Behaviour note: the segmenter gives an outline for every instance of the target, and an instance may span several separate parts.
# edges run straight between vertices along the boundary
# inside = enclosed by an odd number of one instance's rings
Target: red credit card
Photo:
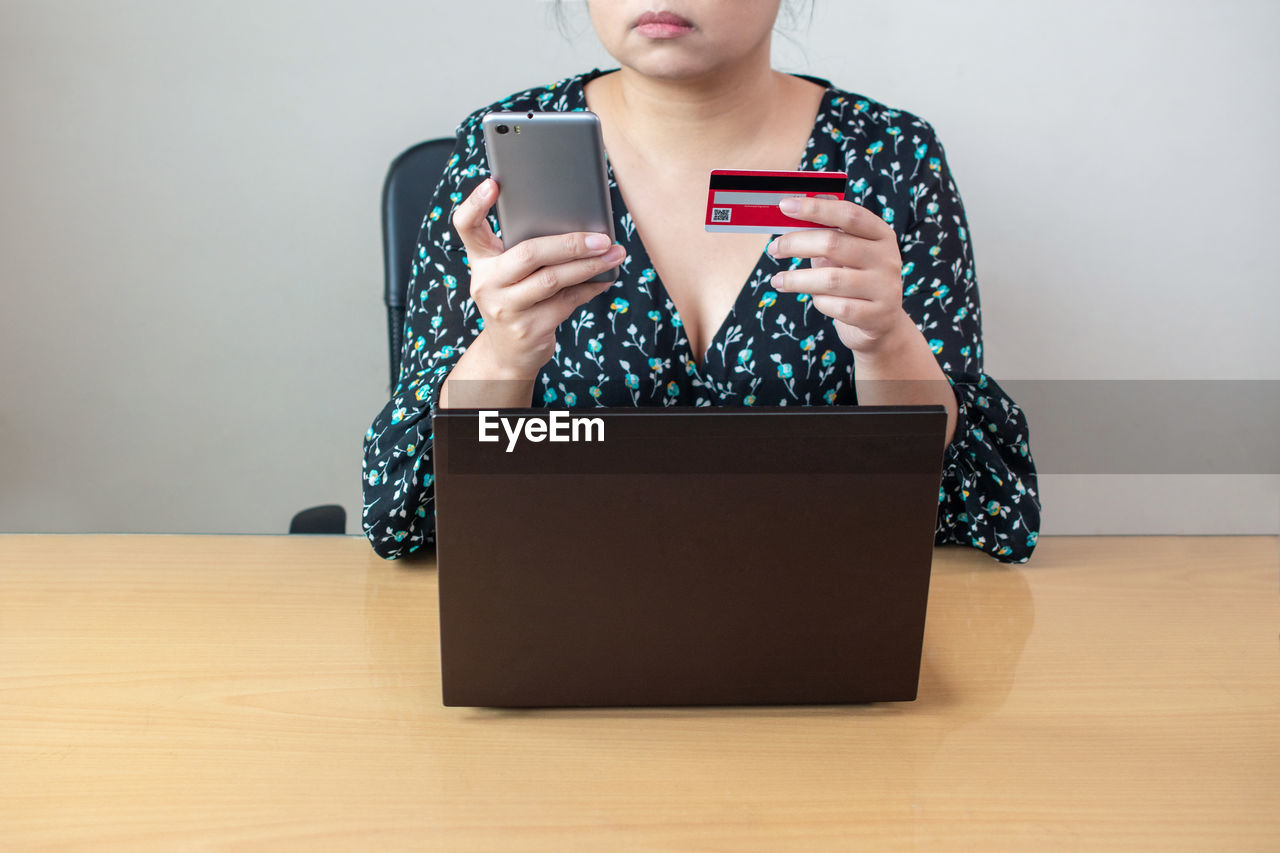
[[[841,172],[735,170],[718,168],[710,173],[705,229],[710,232],[760,233],[778,234],[800,230],[835,227],[792,218],[782,213],[777,203],[787,197],[828,195],[840,199],[844,198],[847,173]]]

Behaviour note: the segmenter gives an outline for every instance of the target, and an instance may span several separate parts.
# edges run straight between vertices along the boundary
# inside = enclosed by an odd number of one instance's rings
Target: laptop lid
[[[750,409],[689,408],[573,410],[437,410],[433,420],[443,697],[446,706],[602,706],[856,703],[916,698],[947,414],[941,405]]]

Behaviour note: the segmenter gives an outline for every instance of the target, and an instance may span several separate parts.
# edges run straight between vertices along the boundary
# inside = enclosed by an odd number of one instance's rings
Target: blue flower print
[[[677,397],[679,394],[679,387],[677,383],[671,380],[666,387],[666,392],[669,397]]]
[[[543,398],[544,403],[550,403],[556,400],[558,395],[554,389],[548,386],[544,389]]]
[[[634,390],[639,388],[639,378],[636,374],[630,373],[625,373],[624,382],[627,388]]]
[[[800,341],[800,348],[802,352],[811,352],[815,347],[815,337],[811,335]]]
[[[777,369],[777,374],[779,378],[788,379],[793,376],[793,367],[788,363],[780,363]]]
[[[833,350],[828,349],[822,354],[821,363],[823,367],[828,367],[835,363],[836,356]]]
[[[931,349],[934,354],[937,355],[941,353],[943,348],[943,342],[939,339],[930,339],[928,342]]]
[[[762,296],[758,303],[758,308],[765,308],[772,307],[776,302],[778,295],[776,291],[768,290]]]
[[[621,297],[616,297],[610,304],[610,309],[620,314],[626,313],[629,307],[629,301]]]
[[[829,160],[827,154],[818,154],[813,160],[813,165],[816,170],[821,170],[825,168]]]
[[[650,310],[647,314],[648,319],[655,322],[659,321],[661,318],[661,314],[656,310]]]
[[[563,397],[566,407],[572,407],[576,405],[577,401],[577,397],[575,393],[571,392],[567,392]]]

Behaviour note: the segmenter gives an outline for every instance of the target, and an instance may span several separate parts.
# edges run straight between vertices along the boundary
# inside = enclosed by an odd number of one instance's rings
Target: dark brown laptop
[[[886,407],[601,409],[554,413],[544,410],[438,410],[433,418],[443,696],[446,706],[635,706],[862,703],[916,698],[937,511],[946,416],[942,406]]]

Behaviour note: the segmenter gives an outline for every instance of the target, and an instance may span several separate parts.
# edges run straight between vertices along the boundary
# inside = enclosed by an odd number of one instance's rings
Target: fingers
[[[615,267],[622,263],[626,256],[625,248],[616,246],[595,257],[568,261],[540,268],[521,280],[503,289],[502,300],[508,308],[515,310],[525,310],[539,303],[555,297],[563,290],[584,283],[598,274]]]
[[[770,281],[771,286],[777,291],[807,293],[816,296],[821,295],[874,301],[880,298],[880,287],[876,281],[854,269],[838,266],[824,266],[811,269],[799,268],[774,274]]]
[[[866,268],[874,263],[879,254],[878,248],[875,244],[840,231],[831,229],[809,229],[779,235],[767,248],[768,254],[776,258],[793,257],[820,259],[825,258],[838,265],[853,268]]]
[[[778,205],[783,213],[793,218],[834,227],[851,236],[872,240],[896,238],[893,228],[876,214],[849,201],[815,197],[796,197],[782,200]],[[791,232],[796,234],[805,232]]]
[[[504,250],[502,242],[492,230],[487,217],[498,195],[496,182],[491,178],[486,178],[460,203],[456,206],[451,217],[452,224],[463,244],[469,261],[481,260],[501,255]]]
[[[622,248],[614,244],[611,238],[604,234],[588,232],[572,232],[528,239],[510,248],[496,262],[496,272],[499,279],[511,282],[518,282],[541,269],[580,260],[599,258],[612,249],[615,253]],[[597,268],[594,272],[577,281],[563,280],[562,284],[575,284],[603,269]],[[620,262],[625,255],[624,249],[613,263]]]
[[[560,316],[556,322],[557,326],[570,316],[577,308],[614,286],[615,282],[583,282],[585,283],[564,288],[553,298],[547,302],[555,305]]]
[[[524,341],[554,341],[557,328],[582,305],[614,286],[614,282],[586,282],[562,288],[550,297],[530,307],[510,315],[504,324],[513,338]],[[498,313],[504,313],[500,307]]]
[[[874,304],[865,300],[845,298],[827,295],[813,296],[813,304],[816,309],[826,316],[852,326],[861,327],[874,309]]]

